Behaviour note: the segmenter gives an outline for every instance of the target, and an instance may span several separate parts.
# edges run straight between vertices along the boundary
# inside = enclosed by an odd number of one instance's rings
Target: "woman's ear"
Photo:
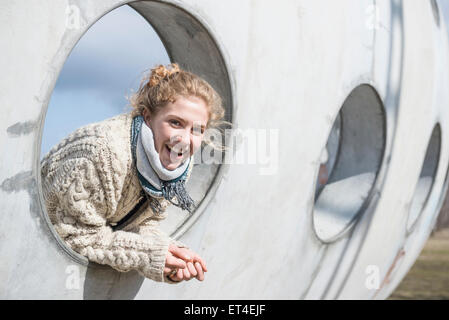
[[[150,123],[150,112],[145,108],[142,113],[142,114],[144,118],[144,120],[146,123],[148,127]]]

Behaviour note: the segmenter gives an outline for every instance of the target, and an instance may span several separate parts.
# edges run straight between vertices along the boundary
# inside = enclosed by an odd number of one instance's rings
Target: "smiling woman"
[[[221,123],[224,112],[219,95],[206,81],[191,73],[180,69],[177,64],[171,64],[169,68],[160,65],[152,70],[149,76],[143,78],[140,88],[130,99],[134,111],[82,127],[71,134],[48,153],[41,162],[43,193],[50,219],[60,237],[75,251],[94,262],[110,266],[119,271],[125,272],[133,270],[152,280],[172,283],[193,278],[203,281],[206,266],[201,257],[182,243],[171,238],[159,229],[159,221],[166,217],[166,209],[170,203],[192,213],[196,205],[185,188],[193,167],[193,155],[199,148],[203,139],[204,129]]]
[[[205,263],[198,255],[159,225],[164,219],[172,228],[174,219],[185,221],[201,213],[201,206],[210,186],[210,178],[215,176],[218,166],[197,165],[195,176],[201,175],[188,185],[194,166],[194,153],[200,149],[203,141],[215,150],[218,144],[209,142],[206,128],[215,128],[226,121],[220,122],[224,115],[221,98],[208,82],[192,73],[183,70],[176,64],[163,66],[176,56],[177,49],[170,46],[171,52],[167,52],[158,34],[163,38],[165,46],[169,37],[160,28],[156,32],[147,20],[148,16],[129,6],[121,6],[108,13],[89,28],[71,52],[57,81],[46,116],[41,153],[42,192],[51,225],[60,245],[76,259],[86,259],[94,268],[101,269],[96,263],[121,271],[135,270],[145,277],[157,281],[172,283],[193,278],[204,280]],[[207,47],[210,57],[210,40],[197,39]],[[143,71],[154,65],[159,65],[142,77]],[[153,24],[157,29],[157,19],[150,19]],[[140,87],[134,82],[141,78]]]
[[[72,259],[101,273],[111,271],[107,266],[121,272],[134,271],[151,280],[172,283],[195,278],[202,281],[207,267],[201,257],[178,239],[200,216],[212,197],[222,174],[221,164],[202,163],[202,147],[221,155],[226,148],[214,136],[223,124],[228,125],[231,114],[230,84],[222,56],[209,32],[192,16],[174,28],[164,28],[168,18],[160,12],[171,13],[174,22],[187,14],[177,7],[153,2],[135,2],[127,6],[120,6],[98,17],[98,21],[84,29],[70,53],[58,78],[48,107],[42,139],[40,162],[40,185],[47,223],[58,244]],[[202,31],[188,44],[173,41],[193,30]],[[172,59],[180,62],[165,66]],[[222,95],[227,109],[226,116],[222,102]],[[185,45],[193,49],[185,53]],[[197,65],[192,55],[202,63]],[[199,157],[193,157],[198,150]],[[212,134],[206,129],[214,129]]]

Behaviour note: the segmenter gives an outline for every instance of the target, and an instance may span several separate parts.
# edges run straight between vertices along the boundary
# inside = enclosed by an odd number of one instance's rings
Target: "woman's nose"
[[[181,135],[182,134],[177,134],[179,135],[175,136],[174,141],[176,144],[181,144],[180,147],[183,147],[181,148],[186,149],[191,143],[190,139],[190,134],[188,133],[184,133]]]

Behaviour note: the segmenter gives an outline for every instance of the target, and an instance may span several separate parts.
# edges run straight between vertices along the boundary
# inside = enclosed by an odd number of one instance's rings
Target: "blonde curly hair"
[[[151,115],[155,115],[158,111],[165,107],[168,102],[174,102],[179,95],[185,97],[194,96],[203,99],[208,109],[209,120],[206,127],[206,131],[212,129],[220,131],[223,125],[228,125],[233,126],[230,122],[223,120],[226,111],[222,105],[222,100],[220,96],[209,83],[197,75],[181,69],[177,63],[172,63],[166,66],[158,65],[150,70],[152,71],[142,77],[139,88],[136,93],[127,98],[133,110],[132,112],[133,116],[143,115],[143,110],[147,109]],[[215,144],[216,137],[212,141],[209,136],[205,134],[204,142],[215,149],[222,150],[227,149],[221,144]]]

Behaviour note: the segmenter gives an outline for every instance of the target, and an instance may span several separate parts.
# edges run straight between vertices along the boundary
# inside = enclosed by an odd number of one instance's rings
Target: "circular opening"
[[[439,161],[441,144],[441,131],[440,126],[438,123],[434,128],[428,145],[417,184],[416,185],[412,200],[407,222],[407,231],[410,232],[412,231],[429,198],[437,171]]]
[[[78,42],[66,62],[55,87],[46,117],[41,148],[41,156],[45,155],[50,148],[76,129],[83,125],[105,119],[130,110],[124,107],[128,104],[124,96],[138,86],[143,72],[157,64],[165,64],[176,61],[181,67],[202,77],[212,85],[222,97],[226,111],[225,120],[232,122],[232,92],[226,64],[217,43],[203,24],[185,10],[172,5],[154,2],[138,1],[118,8],[108,13],[94,24]],[[176,238],[192,224],[204,210],[217,187],[222,174],[221,164],[197,164],[195,156],[195,164],[187,188],[198,207],[192,216],[185,215],[180,208],[171,206],[168,213],[168,218],[162,223],[161,228]],[[51,229],[59,243],[73,258],[82,264],[86,263],[85,259],[74,252],[63,243],[52,227]],[[85,91],[75,92],[71,89],[77,85]],[[134,38],[134,44],[130,44],[130,38]],[[97,72],[102,66],[104,71]],[[119,89],[117,82],[122,85]],[[98,30],[103,31],[96,35]]]
[[[436,23],[439,28],[440,25],[440,18],[438,5],[436,0],[430,0],[430,3],[432,8],[432,12]]]
[[[375,89],[369,85],[363,84],[354,89],[346,99],[334,123],[327,142],[320,159],[320,167],[316,184],[315,202],[313,214],[314,229],[319,239],[324,242],[331,242],[342,236],[362,213],[367,205],[381,165],[385,147],[386,128],[384,107]]]

